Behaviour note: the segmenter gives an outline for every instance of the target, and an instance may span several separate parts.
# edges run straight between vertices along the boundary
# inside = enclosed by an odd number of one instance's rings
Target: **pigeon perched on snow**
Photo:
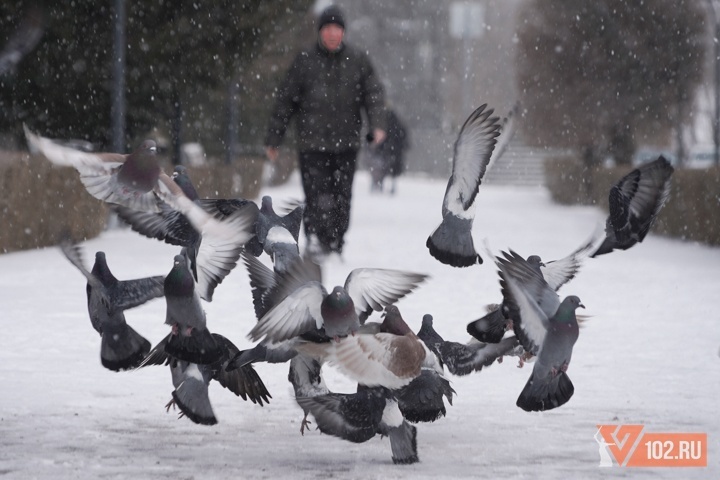
[[[488,366],[492,365],[495,361],[508,354],[518,345],[518,341],[514,335],[495,343],[472,342],[465,344],[444,340],[435,330],[433,326],[433,317],[427,314],[423,316],[421,327],[417,335],[440,360],[447,368],[450,373],[457,376],[464,376]]]
[[[118,280],[109,269],[104,252],[97,252],[92,271],[88,271],[84,265],[80,247],[65,240],[60,246],[65,256],[87,279],[87,294],[88,310],[92,326],[101,336],[101,362],[104,367],[114,371],[126,370],[136,367],[150,350],[150,343],[127,324],[124,315],[125,310],[141,305],[154,298],[161,297],[164,293],[162,276],[158,276],[122,281]]]
[[[606,222],[606,238],[592,257],[608,253],[615,249],[626,250],[638,243],[643,241],[661,209],[668,199],[670,191],[670,180],[674,170],[670,163],[661,155],[657,160],[642,165],[619,180],[612,188],[609,195],[609,215]]]
[[[455,143],[454,149],[452,173],[445,192],[442,210],[442,223],[428,238],[426,244],[431,255],[441,262],[456,267],[466,267],[478,263],[482,263],[482,259],[475,249],[471,233],[475,212],[475,202],[479,187],[496,144],[496,138],[500,133],[499,117],[491,117],[493,110],[487,109],[487,105],[482,105],[471,114],[463,126]]]
[[[525,411],[543,411],[556,408],[566,403],[574,393],[574,387],[566,372],[571,359],[572,350],[579,334],[579,328],[575,312],[576,308],[584,308],[578,297],[569,295],[561,302],[558,296],[537,271],[528,264],[522,257],[511,251],[503,254],[504,258],[497,257],[504,300],[509,307],[516,333],[526,351],[537,355],[532,374],[517,401],[517,405]]]
[[[175,390],[171,393],[173,398],[166,406],[166,410],[175,405],[181,410],[181,416],[186,416],[195,423],[206,425],[213,425],[217,423],[209,398],[208,391],[210,380],[214,379],[222,386],[247,401],[248,400],[261,406],[272,398],[258,374],[251,365],[247,365],[228,373],[225,368],[229,360],[238,352],[237,347],[229,340],[220,334],[212,334],[224,355],[215,362],[207,365],[197,364],[175,358],[167,353],[166,348],[170,336],[166,337],[148,354],[139,367],[144,367],[150,365],[169,365]]]
[[[392,392],[382,388],[370,388],[359,386],[356,394],[342,394],[332,393],[310,397],[297,398],[298,405],[312,414],[321,432],[355,443],[361,443],[373,438],[376,434],[387,435],[390,440],[393,463],[398,464],[410,464],[418,462],[417,447],[417,429],[404,420]]]
[[[355,332],[373,310],[380,311],[384,307],[395,302],[416,288],[427,276],[422,274],[395,270],[368,268],[355,269],[348,276],[343,287],[337,285],[329,294],[315,276],[318,266],[306,258],[293,264],[278,284],[277,296],[283,299],[277,303],[262,317],[248,335],[251,340],[256,341],[264,338],[266,342],[280,342],[289,340],[311,330],[324,328],[326,335],[337,339]]]
[[[162,240],[170,244],[186,247],[192,273],[197,283],[197,287],[200,297],[207,301],[211,301],[215,289],[236,265],[243,248],[243,237],[250,237],[258,211],[257,206],[252,201],[237,199],[232,214],[238,218],[242,217],[247,226],[245,234],[240,236],[215,235],[215,231],[211,230],[204,235],[193,226],[185,215],[171,207],[161,200],[157,200],[159,212],[140,211],[121,205],[114,205],[113,209],[121,219],[130,225],[133,230],[147,237]],[[175,166],[172,178],[189,200],[209,211],[208,203],[212,203],[215,199],[200,199],[184,166]]]
[[[597,241],[593,238],[567,256],[560,259],[543,263],[539,255],[532,255],[526,258],[528,265],[541,274],[552,290],[557,291],[564,285],[575,277],[584,261],[596,247]],[[508,329],[512,327],[506,305],[502,304],[492,304],[488,306],[488,313],[483,317],[467,324],[467,332],[482,343],[499,343]]]
[[[184,255],[175,255],[173,267],[165,278],[164,285],[167,308],[165,323],[172,326],[172,332],[165,346],[165,350],[168,355],[191,363],[204,364],[210,364],[222,359],[223,351],[206,327],[206,318],[186,256]]]

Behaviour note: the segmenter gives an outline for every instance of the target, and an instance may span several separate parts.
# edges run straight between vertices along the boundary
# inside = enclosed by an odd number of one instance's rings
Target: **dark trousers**
[[[307,237],[314,233],[322,245],[329,250],[341,252],[344,242],[344,236],[349,227],[352,187],[356,164],[357,151],[351,150],[338,153],[320,152],[299,152],[299,163],[306,200],[304,212],[304,227]]]

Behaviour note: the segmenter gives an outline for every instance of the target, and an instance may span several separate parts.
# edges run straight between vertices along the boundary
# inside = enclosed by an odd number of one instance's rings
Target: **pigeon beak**
[[[580,307],[584,309],[587,308],[581,303],[577,305],[579,306],[577,307]]]
[[[544,262],[540,262],[540,266],[542,267],[546,267],[546,264]]]

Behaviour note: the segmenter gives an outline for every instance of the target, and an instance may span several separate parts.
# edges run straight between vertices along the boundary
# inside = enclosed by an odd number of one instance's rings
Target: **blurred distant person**
[[[404,169],[404,152],[409,146],[409,136],[407,130],[394,110],[388,108],[387,113],[387,134],[385,140],[370,153],[371,162],[371,176],[372,178],[371,191],[382,192],[384,187],[384,181],[387,176],[391,176],[391,180],[390,194],[396,193],[396,185],[397,177],[403,173]]]
[[[331,5],[322,12],[317,20],[318,38],[316,43],[296,57],[279,89],[265,139],[267,157],[274,162],[291,118],[295,116],[300,169],[306,201],[304,213],[304,227],[308,242],[307,253],[320,260],[330,253],[342,254],[344,238],[349,226],[352,187],[360,141],[362,121],[361,110],[365,111],[368,119],[373,145],[380,145],[386,137],[386,117],[383,88],[367,55],[344,42],[345,20],[338,6]]]

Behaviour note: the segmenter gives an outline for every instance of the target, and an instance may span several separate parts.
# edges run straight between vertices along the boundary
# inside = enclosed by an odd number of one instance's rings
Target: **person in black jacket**
[[[267,157],[272,161],[276,160],[281,143],[291,118],[295,117],[300,168],[305,196],[304,227],[308,242],[308,251],[319,258],[331,252],[342,253],[344,238],[349,226],[351,195],[357,155],[361,143],[362,109],[367,114],[373,145],[379,145],[385,138],[385,121],[384,92],[367,54],[348,45],[343,40],[345,23],[341,10],[332,4],[322,12],[318,20],[318,40],[316,45],[298,54],[279,90],[265,140]]]

